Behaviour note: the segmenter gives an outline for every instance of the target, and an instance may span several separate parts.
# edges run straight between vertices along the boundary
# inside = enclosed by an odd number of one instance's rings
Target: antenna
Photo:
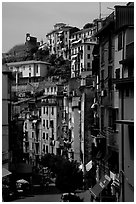
[[[107,8],[107,9],[114,10],[116,9],[109,7],[107,7]]]
[[[101,19],[101,2],[99,2],[99,19]]]

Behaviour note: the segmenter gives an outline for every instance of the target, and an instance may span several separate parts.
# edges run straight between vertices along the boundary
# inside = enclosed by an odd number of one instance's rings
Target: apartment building
[[[120,21],[116,21],[115,28],[116,28],[115,43],[115,47],[116,53],[115,51],[114,65],[115,63],[114,70],[114,81],[116,85],[116,89],[119,93],[119,115],[118,119],[119,131],[119,167],[121,178],[121,192],[120,201],[130,202],[134,202],[134,4],[127,4],[127,6],[122,7],[116,6],[115,9],[116,15],[119,20]],[[126,19],[125,16],[130,16]]]
[[[39,86],[39,82],[43,80],[47,77],[48,70],[50,66],[50,64],[46,62],[40,61],[31,60],[29,61],[24,61],[7,63],[7,65],[9,68],[13,73],[14,78],[12,84],[12,96],[13,94],[15,98],[17,97],[21,100],[28,97],[32,97],[31,96]]]
[[[29,60],[31,61],[25,61],[15,62],[7,63],[7,65],[12,72],[15,73],[15,85],[28,84],[26,83],[37,82],[42,81],[47,75],[48,69],[50,65],[49,63],[41,61]]]
[[[49,49],[50,54],[55,54],[57,57],[62,56],[64,57],[62,58],[69,60],[70,58],[70,40],[72,33],[78,31],[76,30],[80,30],[78,28],[67,25],[63,23],[57,23],[56,25],[55,23],[53,30],[46,35],[48,43]]]
[[[99,52],[100,56],[99,61],[99,70],[94,73],[98,76],[99,81],[96,82],[99,86],[96,94],[97,98],[96,105],[96,112],[97,112],[100,124],[98,129],[99,129],[100,134],[94,137],[92,146],[93,148],[92,152],[94,157],[96,161],[96,179],[97,183],[95,187],[91,189],[92,196],[94,192],[97,198],[97,195],[101,201],[106,201],[110,200],[115,199],[115,201],[133,201],[133,179],[134,181],[133,172],[133,146],[131,142],[133,139],[133,73],[133,6],[128,5],[126,6],[116,6],[114,12],[106,18],[103,22],[103,27],[97,32],[96,37],[99,37]],[[100,182],[103,178],[104,174],[109,177],[109,181],[112,179],[111,185],[106,185],[103,190],[99,191],[95,191]],[[131,104],[131,116],[127,112],[126,105]],[[130,123],[120,122],[124,119],[124,115],[128,120],[131,118]],[[129,48],[131,49],[131,53],[129,50],[129,54],[130,55],[126,54]],[[127,196],[128,192],[132,195],[131,198]],[[130,93],[130,97],[129,100],[126,94]],[[122,129],[118,124],[123,124]],[[128,130],[132,131],[131,134],[132,134],[130,139],[130,133]],[[125,62],[129,60],[129,65]],[[123,152],[127,150],[127,155]],[[101,149],[102,144],[104,148]],[[101,192],[101,196],[99,197],[100,192]],[[113,80],[114,77],[117,80]],[[123,86],[127,84],[128,82],[127,86]],[[129,145],[127,145],[129,140]]]
[[[92,63],[93,57],[92,53],[94,46],[96,43],[96,37],[95,39],[94,34],[96,31],[96,25],[93,25],[93,23],[91,28],[87,28],[81,29],[82,30],[76,32],[71,35],[71,78],[80,76],[84,74],[92,75]]]
[[[64,115],[63,108],[63,86],[50,81],[44,81],[40,83],[39,90],[43,89],[44,91],[42,95],[36,98],[32,98],[29,102],[28,101],[29,107],[28,111],[23,111],[26,112],[25,116],[26,118],[24,122],[24,155],[26,155],[26,160],[34,165],[38,165],[39,161],[43,155],[49,153],[58,154],[62,154],[63,144],[63,132],[62,128],[63,113]]]

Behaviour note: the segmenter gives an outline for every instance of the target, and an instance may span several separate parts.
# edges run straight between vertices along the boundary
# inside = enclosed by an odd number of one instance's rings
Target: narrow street
[[[57,190],[55,186],[51,185],[49,188],[49,190],[42,193],[38,192],[35,192],[34,195],[26,196],[23,197],[23,196],[19,199],[12,201],[13,202],[61,202],[61,197],[62,193],[61,193]],[[90,202],[90,194],[89,190],[85,190],[87,191],[79,191],[75,192],[81,197],[79,198],[84,198],[84,202]]]

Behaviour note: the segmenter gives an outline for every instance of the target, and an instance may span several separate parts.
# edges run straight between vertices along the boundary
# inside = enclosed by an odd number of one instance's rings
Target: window
[[[51,92],[53,92],[53,87],[51,87]]]
[[[88,45],[87,48],[87,50],[90,50],[90,45]]]
[[[54,121],[52,119],[50,122],[50,127],[53,128],[54,128]]]
[[[87,59],[90,59],[90,54],[87,54]]]
[[[48,146],[46,144],[46,153],[48,153]]]
[[[111,33],[109,36],[109,45],[108,49],[109,47],[108,52],[108,60],[111,61],[112,59],[112,42]]]
[[[54,92],[56,92],[56,87],[54,87]]]
[[[36,65],[36,73],[38,73],[38,65]]]
[[[43,139],[45,139],[45,132],[43,132]]]
[[[49,136],[47,132],[46,135],[46,140],[48,140]]]
[[[34,132],[32,132],[32,138],[34,138]]]
[[[49,92],[49,88],[47,88],[47,92]]]
[[[45,144],[43,144],[43,151],[45,154]]]
[[[45,120],[43,118],[43,126],[45,129]]]
[[[48,130],[48,120],[46,120],[46,127]]]
[[[46,113],[48,116],[48,107],[46,107]]]
[[[120,77],[120,68],[117,68],[115,72],[116,78],[117,79],[121,78]]]
[[[31,71],[31,65],[29,65],[29,71]]]
[[[90,62],[87,63],[87,68],[90,68]]]
[[[65,39],[66,41],[67,43],[67,38]]]
[[[31,73],[29,73],[29,77],[31,77]]]
[[[51,112],[53,116],[54,114],[54,107],[52,107],[52,111]]]
[[[39,118],[41,115],[41,109],[39,109]]]
[[[43,114],[45,114],[45,107],[43,107]]]
[[[118,51],[122,49],[122,33],[123,32],[119,33],[118,38]]]

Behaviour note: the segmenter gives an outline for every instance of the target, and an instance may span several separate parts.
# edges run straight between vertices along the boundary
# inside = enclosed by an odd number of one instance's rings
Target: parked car
[[[2,198],[4,202],[6,202],[14,200],[16,198],[15,191],[14,193],[8,185],[2,185]]]
[[[61,202],[83,202],[83,199],[82,199],[77,195],[74,193],[63,193],[61,197]]]

